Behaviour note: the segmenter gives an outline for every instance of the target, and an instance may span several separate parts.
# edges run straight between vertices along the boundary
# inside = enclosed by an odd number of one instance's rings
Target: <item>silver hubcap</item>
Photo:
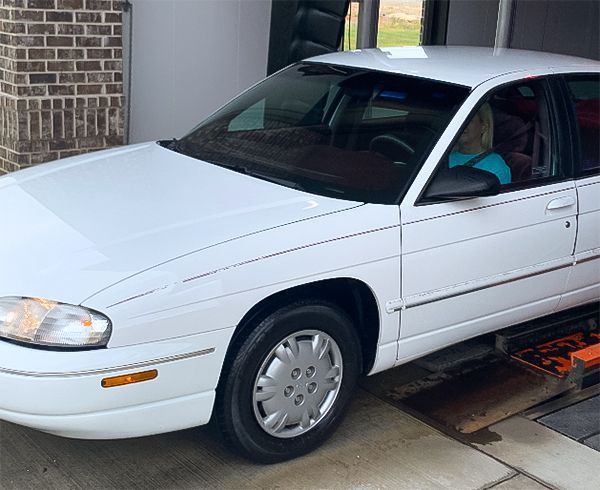
[[[278,344],[268,355],[261,366],[254,384],[253,393],[253,403],[255,416],[260,425],[268,434],[280,438],[288,438],[300,435],[316,426],[333,406],[340,389],[343,372],[343,364],[341,352],[335,340],[325,333],[317,330],[305,330],[293,334]]]

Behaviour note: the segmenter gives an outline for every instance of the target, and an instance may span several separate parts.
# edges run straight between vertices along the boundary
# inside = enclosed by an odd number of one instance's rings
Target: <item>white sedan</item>
[[[576,58],[523,51],[441,47],[370,50],[325,55],[288,67],[239,96],[180,139],[136,145],[56,161],[0,178],[2,225],[0,281],[0,419],[74,438],[121,438],[148,435],[202,425],[215,418],[229,442],[246,456],[261,462],[276,462],[308,452],[324,441],[341,421],[358,376],[383,371],[472,336],[597,300],[600,296],[600,227],[599,62]]]

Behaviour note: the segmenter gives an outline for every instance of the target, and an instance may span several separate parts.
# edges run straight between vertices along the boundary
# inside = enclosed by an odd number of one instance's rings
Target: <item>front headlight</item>
[[[106,346],[111,333],[111,323],[109,319],[101,314],[84,308],[41,299],[13,297],[0,298],[0,338],[4,338],[35,345],[60,348],[85,348]]]

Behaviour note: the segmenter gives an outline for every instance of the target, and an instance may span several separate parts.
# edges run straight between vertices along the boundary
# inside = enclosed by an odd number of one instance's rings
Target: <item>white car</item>
[[[325,55],[288,67],[242,94],[179,140],[146,143],[56,161],[0,178],[2,225],[0,281],[0,419],[71,438],[132,438],[202,425],[214,416],[227,438],[245,457],[271,463],[304,454],[324,441],[342,419],[358,375],[380,372],[473,336],[597,300],[600,296],[600,227],[599,62],[534,52],[474,48],[426,47],[368,50]]]

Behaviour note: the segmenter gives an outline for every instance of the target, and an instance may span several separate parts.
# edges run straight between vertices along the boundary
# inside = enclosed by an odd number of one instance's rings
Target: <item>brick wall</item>
[[[109,0],[0,0],[0,174],[54,159],[121,144],[123,139],[122,36],[121,2]]]

